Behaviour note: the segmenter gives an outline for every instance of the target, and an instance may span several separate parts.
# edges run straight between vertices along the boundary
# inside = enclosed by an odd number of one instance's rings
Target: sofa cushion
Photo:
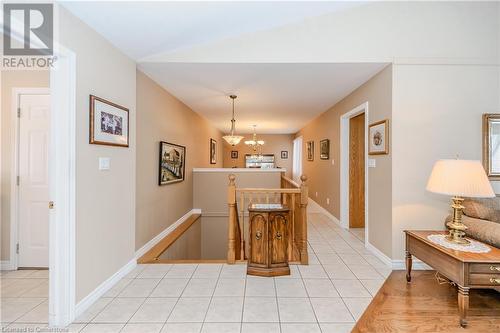
[[[480,199],[464,199],[463,206],[465,207],[463,211],[464,215],[472,218],[491,221],[491,222],[500,223],[500,200],[499,196],[494,198]]]

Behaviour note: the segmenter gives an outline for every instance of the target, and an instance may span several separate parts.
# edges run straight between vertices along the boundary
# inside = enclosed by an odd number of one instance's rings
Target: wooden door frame
[[[369,240],[368,197],[368,139],[369,107],[369,103],[365,102],[346,113],[341,116],[340,121],[340,153],[341,157],[340,164],[340,223],[343,228],[349,229],[349,149],[350,119],[364,113],[365,115],[365,196],[365,245],[369,244]]]
[[[8,268],[14,270],[18,269],[19,255],[17,252],[17,245],[19,242],[19,187],[17,184],[17,178],[19,173],[20,128],[20,119],[18,116],[18,110],[20,109],[21,95],[50,95],[50,88],[29,88],[12,88],[11,107],[11,142],[14,142],[11,158],[10,201],[10,263]]]

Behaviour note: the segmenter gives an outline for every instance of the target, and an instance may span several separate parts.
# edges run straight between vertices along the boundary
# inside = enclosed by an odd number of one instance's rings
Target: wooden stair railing
[[[229,175],[228,198],[229,213],[228,234],[228,250],[227,263],[232,264],[239,260],[244,260],[246,247],[244,237],[246,208],[249,204],[256,203],[279,203],[289,206],[291,213],[291,241],[289,242],[288,255],[289,262],[299,262],[304,265],[308,264],[307,239],[307,206],[308,200],[307,177],[302,174],[300,186],[288,178],[282,176],[281,183],[281,188],[277,189],[255,188],[236,188],[235,179],[234,175]],[[240,211],[238,211],[237,198],[240,202]]]

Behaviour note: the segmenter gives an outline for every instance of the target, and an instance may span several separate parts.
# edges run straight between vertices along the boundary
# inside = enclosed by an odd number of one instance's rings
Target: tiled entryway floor
[[[246,265],[204,264],[166,264],[140,265],[100,299],[85,313],[80,316],[71,327],[71,331],[92,332],[186,332],[244,332],[272,333],[277,332],[350,332],[355,322],[361,315],[390,272],[382,262],[366,251],[363,243],[354,235],[340,227],[323,214],[309,214],[309,226],[310,266],[291,265],[291,276],[271,278],[263,278],[246,275]],[[23,294],[13,292],[2,296],[2,322],[13,321],[8,327],[25,327],[27,322],[33,325],[46,305],[46,297],[23,298]],[[8,273],[2,276],[2,293],[9,290]],[[29,280],[27,275],[18,281]]]

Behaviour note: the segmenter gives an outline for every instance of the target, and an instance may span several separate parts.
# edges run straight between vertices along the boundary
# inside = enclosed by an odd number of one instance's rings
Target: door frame
[[[368,134],[369,112],[369,103],[365,102],[346,113],[341,116],[340,121],[340,153],[341,157],[340,164],[340,223],[343,228],[349,229],[349,149],[350,119],[361,114],[365,113],[365,198],[365,245],[369,243],[369,228],[368,209],[369,205],[368,200]]]
[[[75,185],[76,181],[76,54],[62,45],[54,39],[54,52],[53,56],[57,59],[54,63],[54,67],[50,68],[50,84],[51,106],[49,152],[49,200],[55,202],[55,207],[49,211],[49,308],[48,319],[50,327],[67,327],[75,318],[76,296],[76,242],[75,237],[76,217],[75,213],[76,203]],[[24,31],[18,28],[23,24],[11,25],[10,37],[24,43]],[[17,269],[16,251],[11,238],[10,251],[10,268]]]
[[[14,142],[11,158],[11,183],[10,196],[11,200],[10,207],[10,263],[11,269],[18,270],[19,256],[17,252],[17,245],[19,242],[19,199],[19,187],[17,184],[17,177],[19,174],[19,169],[20,165],[19,161],[20,135],[20,119],[18,116],[18,110],[20,107],[21,95],[50,95],[50,88],[12,88],[11,107],[11,142]]]

